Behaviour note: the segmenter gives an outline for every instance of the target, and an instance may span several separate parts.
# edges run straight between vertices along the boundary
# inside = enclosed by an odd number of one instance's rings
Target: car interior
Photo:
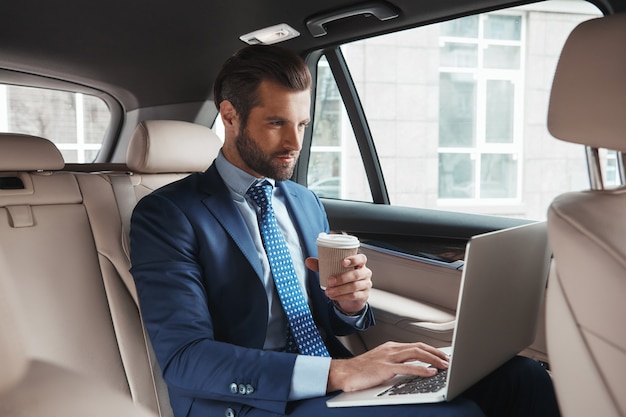
[[[624,222],[607,223],[607,219],[616,219],[620,217],[626,202],[624,188],[586,191],[559,195],[549,207],[548,222],[554,261],[548,301],[548,345],[557,389],[564,414],[573,415],[590,412],[614,416],[623,415],[626,409],[626,401],[620,387],[625,387],[624,366],[626,339],[622,332],[614,332],[615,317],[620,317],[624,307],[619,295],[624,287]],[[624,122],[615,111],[624,101],[624,85],[618,68],[626,66],[626,53],[614,43],[616,32],[626,39],[626,15],[617,15],[579,25],[570,36],[563,50],[554,80],[548,116],[548,126],[553,135],[559,139],[581,143],[594,148],[610,148],[625,151],[623,136]],[[573,384],[578,377],[590,378],[583,397]]]
[[[423,341],[439,348],[451,344],[466,244],[473,235],[539,221],[547,221],[553,259],[535,342],[519,353],[537,360],[551,372],[563,416],[626,416],[626,334],[618,323],[626,314],[622,298],[626,291],[626,137],[626,0],[473,1],[345,0],[306,2],[233,0],[225,4],[193,0],[177,3],[139,1],[68,2],[12,2],[1,5],[0,46],[0,395],[0,416],[172,416],[167,387],[142,320],[130,267],[129,244],[130,217],[137,202],[153,190],[210,166],[222,146],[223,134],[211,87],[222,63],[245,44],[279,44],[302,55],[313,75],[313,110],[293,179],[319,193],[333,230],[358,236],[375,284],[369,300],[377,319],[376,327],[341,340],[356,355],[388,341]]]

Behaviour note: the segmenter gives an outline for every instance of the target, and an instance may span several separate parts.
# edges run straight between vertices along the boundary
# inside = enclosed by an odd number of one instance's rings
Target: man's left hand
[[[372,286],[372,271],[366,266],[367,258],[364,254],[358,254],[345,258],[342,262],[343,267],[351,269],[339,275],[329,276],[325,294],[336,303],[335,304],[339,310],[348,315],[354,314],[359,312],[366,306]],[[318,260],[315,258],[307,258],[305,261],[306,266],[311,270],[318,271]]]

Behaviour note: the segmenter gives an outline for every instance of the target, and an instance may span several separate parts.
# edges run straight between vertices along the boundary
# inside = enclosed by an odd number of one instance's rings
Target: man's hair
[[[302,91],[310,88],[312,82],[310,73],[303,59],[288,49],[276,46],[260,45],[253,45],[242,48],[226,61],[223,65],[215,80],[213,92],[215,105],[219,109],[220,103],[225,100],[230,101],[241,119],[242,125],[246,126],[250,111],[259,104],[258,88],[262,81],[273,82],[287,89],[295,91]]]

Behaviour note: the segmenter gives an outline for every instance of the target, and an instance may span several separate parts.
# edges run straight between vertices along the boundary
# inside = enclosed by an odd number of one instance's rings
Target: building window
[[[442,23],[440,28],[439,65],[439,96],[438,199],[486,200],[491,199],[516,200],[520,198],[521,160],[522,125],[523,39],[523,14],[486,14],[471,16]]]
[[[560,0],[535,3],[413,28],[344,44],[341,51],[359,97],[374,144],[390,203],[394,205],[545,220],[548,205],[560,193],[589,188],[583,145],[554,140],[547,130],[546,119],[553,73],[565,40],[574,27],[581,22],[602,15],[595,5],[582,0]],[[340,171],[319,167],[309,183],[326,173],[341,173],[339,198],[354,199],[346,193],[356,189],[366,190],[362,177],[353,175],[348,163],[359,156],[354,137],[349,120],[343,116],[345,106],[332,103],[341,110],[341,123],[333,128],[340,133],[341,146],[334,148]],[[608,181],[616,182],[616,159],[605,156]],[[313,151],[325,151],[315,143],[321,143],[327,138],[313,135]],[[317,96],[314,126],[318,123],[320,101],[323,97]],[[329,77],[326,61],[320,60],[319,70]],[[319,127],[332,126],[324,122]]]

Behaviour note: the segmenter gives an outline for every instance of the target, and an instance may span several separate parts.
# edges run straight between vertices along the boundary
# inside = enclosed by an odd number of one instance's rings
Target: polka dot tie
[[[288,320],[289,325],[288,334],[288,351],[299,352],[304,355],[329,357],[328,352],[320,335],[315,325],[308,305],[300,287],[286,242],[279,228],[271,203],[273,185],[264,179],[260,184],[252,186],[247,193],[260,209],[258,220],[261,235],[268,259],[275,286]]]

